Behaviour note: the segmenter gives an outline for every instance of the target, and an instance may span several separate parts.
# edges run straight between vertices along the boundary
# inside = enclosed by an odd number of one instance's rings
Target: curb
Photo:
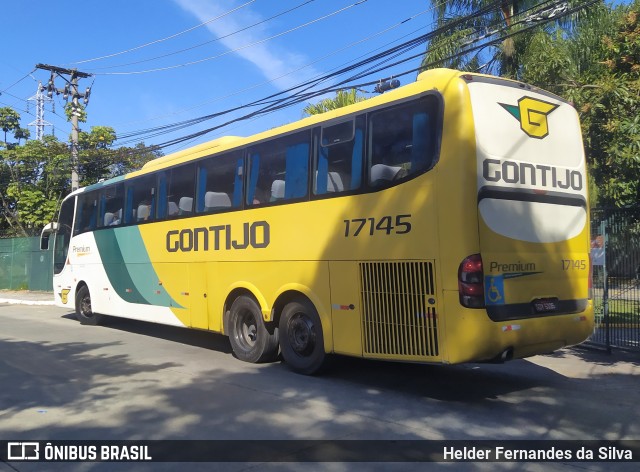
[[[0,298],[0,304],[4,303],[7,304],[31,305],[54,306],[56,302],[52,301],[40,301],[30,300],[14,299]]]

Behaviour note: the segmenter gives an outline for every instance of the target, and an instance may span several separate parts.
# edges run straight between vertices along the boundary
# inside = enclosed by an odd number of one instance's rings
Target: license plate
[[[557,311],[558,307],[558,299],[537,299],[532,302],[535,310],[538,313],[545,313],[550,312]]]

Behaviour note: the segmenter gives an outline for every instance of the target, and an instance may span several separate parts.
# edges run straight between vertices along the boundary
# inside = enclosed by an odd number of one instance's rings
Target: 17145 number
[[[372,237],[377,231],[387,235],[396,234],[407,234],[413,229],[410,221],[411,217],[410,213],[401,215],[391,216],[383,216],[378,219],[374,217],[364,218],[357,218],[344,220],[345,228],[344,237],[356,237],[362,234],[367,234]]]

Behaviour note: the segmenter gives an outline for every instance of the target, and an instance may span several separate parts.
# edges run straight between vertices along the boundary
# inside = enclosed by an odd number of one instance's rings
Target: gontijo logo
[[[70,291],[70,289],[62,289],[60,293],[59,293],[61,300],[61,301],[63,304],[67,304],[68,300],[68,295]]]
[[[520,126],[523,132],[532,138],[543,139],[549,134],[549,130],[547,116],[560,106],[555,104],[525,96],[518,100],[518,105],[512,105],[499,103],[504,109],[520,122]]]

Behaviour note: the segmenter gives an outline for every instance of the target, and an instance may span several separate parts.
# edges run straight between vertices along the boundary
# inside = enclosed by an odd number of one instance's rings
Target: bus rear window
[[[374,187],[386,187],[416,176],[431,169],[437,161],[439,117],[439,99],[433,95],[428,95],[416,101],[376,112],[371,115],[369,129],[369,184]]]

